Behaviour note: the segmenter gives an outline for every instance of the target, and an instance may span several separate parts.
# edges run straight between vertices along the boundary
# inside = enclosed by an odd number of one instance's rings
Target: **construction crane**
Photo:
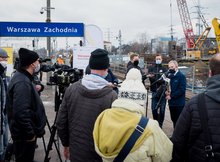
[[[220,25],[218,21],[220,19],[214,18],[213,17],[212,23],[215,33],[217,45],[218,47],[218,52],[220,52]]]
[[[194,34],[192,25],[189,12],[188,7],[186,1],[187,0],[177,0],[177,4],[180,16],[183,29],[184,34],[186,39],[187,47],[188,48],[192,48],[194,46],[195,42]]]
[[[186,56],[190,57],[194,57],[196,59],[200,59],[201,57],[201,48],[205,41],[211,29],[206,22],[202,14],[200,13],[199,13],[201,18],[203,22],[205,27],[205,31],[201,34],[197,40],[195,42],[195,36],[194,34],[192,25],[188,8],[186,0],[177,0],[177,4],[179,11],[180,16],[183,29],[184,34],[186,39],[187,47]]]

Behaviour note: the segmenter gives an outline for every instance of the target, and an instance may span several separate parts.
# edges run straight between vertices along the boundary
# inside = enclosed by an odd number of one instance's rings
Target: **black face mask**
[[[174,74],[175,73],[175,69],[169,69],[169,73]]]
[[[133,64],[135,65],[133,66],[137,66],[139,64],[139,60],[135,60]]]

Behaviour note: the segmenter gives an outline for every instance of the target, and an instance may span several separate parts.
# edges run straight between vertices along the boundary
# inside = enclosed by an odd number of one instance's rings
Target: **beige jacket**
[[[103,158],[103,162],[112,162],[119,152],[139,121],[142,114],[144,114],[144,110],[142,106],[130,100],[120,99],[116,99],[112,105],[112,109],[106,110],[100,114],[96,121],[94,128],[93,134],[95,145],[96,152]],[[144,133],[140,137],[131,151],[124,161],[125,162],[169,162],[171,159],[173,145],[169,139],[164,133],[161,129],[158,124],[156,120],[149,119],[147,126]]]

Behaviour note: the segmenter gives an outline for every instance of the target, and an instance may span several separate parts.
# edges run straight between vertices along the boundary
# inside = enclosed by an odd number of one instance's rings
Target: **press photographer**
[[[162,64],[162,56],[159,54],[157,54],[155,58],[155,65],[154,65],[149,68],[147,77],[149,77],[150,83],[150,89],[152,93],[152,103],[151,107],[153,116],[153,120],[154,119],[158,121],[161,128],[162,128],[163,123],[165,114],[166,101],[165,94],[166,85],[164,80],[162,79],[161,78],[162,74],[163,74],[168,71],[167,70]],[[159,108],[159,112],[158,114],[158,110]]]

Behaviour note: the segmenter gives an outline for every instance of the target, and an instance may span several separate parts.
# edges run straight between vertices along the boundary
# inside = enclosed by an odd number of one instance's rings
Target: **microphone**
[[[164,74],[161,76],[164,81],[168,83],[170,83],[170,80],[167,76],[166,78],[166,74]],[[169,74],[169,73],[168,72],[168,74]]]

